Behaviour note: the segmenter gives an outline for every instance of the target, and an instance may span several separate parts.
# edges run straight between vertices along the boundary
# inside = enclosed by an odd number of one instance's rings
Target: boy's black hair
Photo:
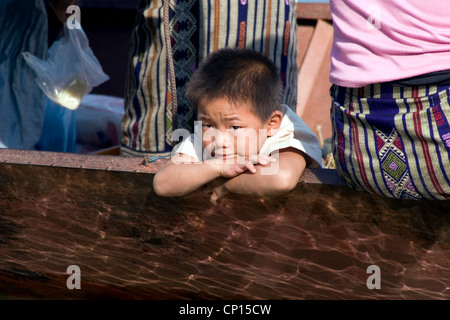
[[[281,110],[283,87],[278,68],[273,61],[257,51],[251,49],[226,47],[211,53],[194,73],[186,88],[186,95],[197,111],[200,99],[214,100],[220,98],[228,99],[230,103],[247,102],[252,106],[254,112],[262,121],[266,121],[275,110]]]

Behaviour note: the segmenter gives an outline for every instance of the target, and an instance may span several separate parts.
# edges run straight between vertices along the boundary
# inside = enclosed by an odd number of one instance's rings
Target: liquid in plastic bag
[[[59,90],[55,89],[55,94],[52,100],[56,103],[71,110],[74,110],[78,108],[84,96],[89,90],[89,85],[84,81],[78,77],[75,77],[68,85],[63,88]]]

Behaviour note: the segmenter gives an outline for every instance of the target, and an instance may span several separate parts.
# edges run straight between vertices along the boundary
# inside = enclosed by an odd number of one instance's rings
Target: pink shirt
[[[330,0],[330,4],[334,28],[334,39],[331,57],[330,82],[345,87],[360,87],[370,84],[402,79],[432,72],[450,69],[450,5],[448,0]]]

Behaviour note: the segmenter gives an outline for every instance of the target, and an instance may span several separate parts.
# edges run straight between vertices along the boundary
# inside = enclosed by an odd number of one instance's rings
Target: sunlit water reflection
[[[287,196],[263,200],[234,196],[224,199],[214,207],[209,203],[207,195],[197,193],[181,198],[159,198],[152,193],[150,174],[139,174],[55,168],[39,169],[39,175],[30,167],[17,170],[12,166],[3,169],[0,180],[0,298],[75,299],[109,298],[130,299],[276,299],[450,299],[450,206],[448,202],[428,203],[394,201],[355,192],[343,186],[301,185]],[[81,270],[81,290],[68,290],[66,268],[77,264]],[[366,272],[369,265],[378,265],[381,271],[381,289],[369,289],[365,283],[370,275]]]

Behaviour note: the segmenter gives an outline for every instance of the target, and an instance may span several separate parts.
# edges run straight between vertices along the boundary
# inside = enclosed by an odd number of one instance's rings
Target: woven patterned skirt
[[[330,92],[332,99],[331,117],[333,128],[333,151],[337,170],[343,179],[353,188],[400,199],[415,199],[446,200],[450,199],[450,105],[450,86],[441,86],[400,87],[386,84],[377,84],[355,89],[332,86]]]
[[[273,60],[279,68],[284,85],[284,102],[295,111],[297,95],[297,63],[295,1],[291,0],[269,0],[259,1],[237,0],[141,0],[131,41],[130,60],[125,98],[125,113],[122,126],[123,136],[121,152],[124,155],[169,156],[172,148],[179,141],[171,141],[171,135],[174,130],[180,128],[192,131],[195,118],[193,108],[185,96],[185,85],[206,55],[213,51],[223,47],[249,47],[261,52]]]

